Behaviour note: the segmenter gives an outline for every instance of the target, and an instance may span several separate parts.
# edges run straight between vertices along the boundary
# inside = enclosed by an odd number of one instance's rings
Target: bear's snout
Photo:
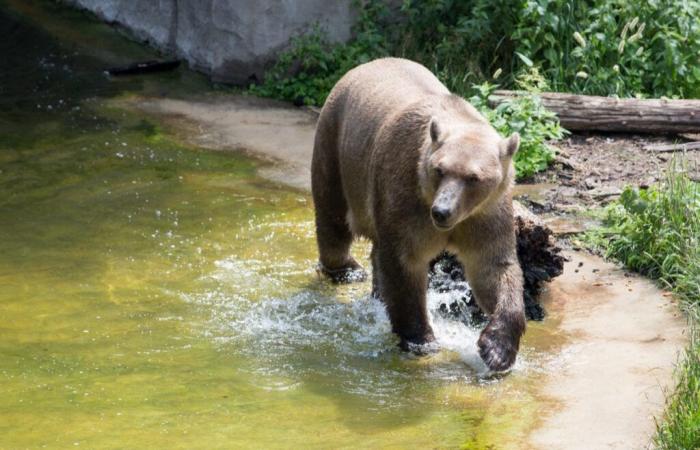
[[[431,210],[431,215],[436,225],[440,226],[444,226],[450,218],[452,214],[451,210],[445,207],[438,205],[434,205]]]

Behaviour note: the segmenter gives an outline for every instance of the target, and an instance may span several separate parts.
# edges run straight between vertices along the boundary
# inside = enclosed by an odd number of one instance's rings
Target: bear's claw
[[[490,370],[498,372],[508,370],[514,363],[517,355],[519,342],[517,338],[513,338],[509,333],[504,332],[496,327],[487,326],[482,333],[478,341],[479,354],[482,359]]]

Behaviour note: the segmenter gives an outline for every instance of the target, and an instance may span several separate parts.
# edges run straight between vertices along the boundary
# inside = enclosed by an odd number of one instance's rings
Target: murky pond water
[[[521,358],[513,373],[501,380],[481,380],[474,342],[479,330],[434,317],[436,331],[444,350],[428,358],[415,358],[397,351],[382,304],[369,298],[368,284],[334,287],[318,279],[314,270],[316,255],[310,196],[265,182],[256,176],[257,162],[240,156],[184,146],[147,118],[108,106],[107,98],[139,94],[175,96],[184,91],[211,89],[200,77],[183,69],[159,76],[111,80],[100,72],[106,67],[154,57],[148,51],[84,16],[48,2],[0,1],[0,51],[0,225],[0,448],[79,446],[168,448],[377,447],[416,448],[435,447],[502,448],[518,446],[536,419],[541,402],[535,399],[536,380],[543,364],[549,332],[538,323],[530,326]],[[366,264],[367,245],[357,247]],[[443,294],[431,293],[433,308]]]

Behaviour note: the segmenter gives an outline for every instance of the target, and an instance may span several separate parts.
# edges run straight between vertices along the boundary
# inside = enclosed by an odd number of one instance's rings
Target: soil
[[[617,198],[626,186],[630,186],[644,189],[663,180],[666,171],[676,155],[681,156],[683,152],[660,152],[647,149],[648,146],[700,140],[699,135],[667,136],[653,136],[610,134],[606,135],[574,134],[556,144],[557,156],[553,165],[547,170],[520,184],[519,197],[533,210],[540,213],[579,213],[597,206],[602,206]],[[686,155],[690,176],[695,179],[700,179],[700,151],[688,151]]]

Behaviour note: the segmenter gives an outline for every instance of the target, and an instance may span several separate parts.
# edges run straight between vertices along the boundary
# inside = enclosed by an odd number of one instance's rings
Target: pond
[[[315,275],[316,251],[311,196],[261,179],[256,172],[264,163],[238,154],[210,151],[184,144],[154,119],[118,108],[107,100],[136,95],[177,96],[187,92],[219,89],[185,68],[167,74],[125,78],[108,78],[104,68],[158,56],[86,15],[50,2],[0,1],[0,50],[4,59],[0,82],[0,444],[1,448],[35,447],[260,448],[290,447],[497,448],[519,447],[548,403],[536,395],[537,379],[547,367],[551,327],[531,323],[518,364],[506,378],[482,378],[475,343],[479,329],[442,318],[434,312],[446,294],[430,292],[432,319],[443,351],[421,359],[399,351],[381,303],[369,297],[368,283],[334,287]],[[359,244],[356,251],[367,266],[368,244]]]

